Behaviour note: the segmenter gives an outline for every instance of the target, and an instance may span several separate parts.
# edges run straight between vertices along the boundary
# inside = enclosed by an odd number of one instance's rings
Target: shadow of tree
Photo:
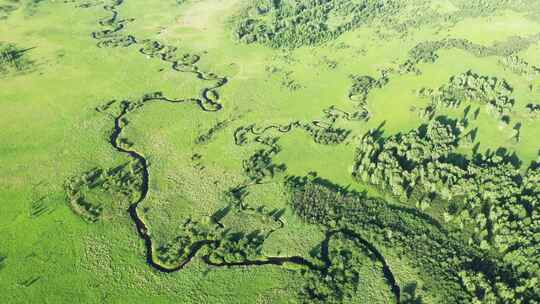
[[[415,282],[407,284],[403,289],[402,298],[401,304],[420,304],[424,303],[421,296],[420,296],[416,294],[417,290],[417,286],[418,287],[416,282]]]

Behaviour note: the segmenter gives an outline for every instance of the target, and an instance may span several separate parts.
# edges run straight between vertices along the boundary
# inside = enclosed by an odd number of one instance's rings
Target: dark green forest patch
[[[333,39],[346,32],[352,30],[377,18],[383,18],[388,15],[397,13],[400,6],[399,1],[390,0],[382,1],[364,0],[360,1],[340,0],[328,0],[322,1],[300,0],[281,1],[265,0],[258,0],[252,2],[236,23],[234,30],[235,38],[246,43],[260,43],[276,48],[294,48],[306,45],[315,45]]]
[[[540,254],[536,248],[538,241],[538,228],[540,224],[540,191],[538,187],[539,165],[535,162],[524,168],[518,157],[513,153],[501,148],[496,151],[488,151],[482,154],[475,152],[472,157],[460,154],[457,149],[464,134],[460,122],[440,117],[412,131],[384,137],[381,130],[374,130],[365,135],[358,149],[354,170],[355,179],[375,185],[384,191],[390,192],[403,201],[415,201],[422,210],[435,203],[439,204],[444,202],[445,207],[444,219],[455,227],[459,227],[469,244],[474,244],[484,252],[500,257],[505,263],[504,269],[510,269],[516,276],[514,284],[519,284],[520,297],[531,299],[534,294],[539,295],[537,287],[531,289],[540,268]],[[486,276],[466,272],[459,274],[467,276],[467,280],[480,281],[484,280]]]
[[[471,242],[463,242],[463,235],[459,231],[442,227],[437,221],[415,209],[394,205],[381,200],[368,197],[364,194],[347,190],[322,179],[311,176],[302,178],[292,177],[288,181],[291,191],[291,205],[298,216],[308,223],[315,224],[333,230],[344,230],[360,236],[374,246],[393,251],[399,256],[408,257],[425,277],[427,291],[443,297],[446,303],[488,302],[493,303],[532,303],[539,300],[539,295],[537,282],[539,257],[534,245],[534,224],[530,233],[522,233],[513,237],[516,242],[512,246],[512,250],[505,249],[497,253]],[[311,302],[321,302],[320,294],[337,293],[338,298],[331,298],[335,303],[343,300],[342,296],[350,289],[350,279],[338,281],[337,286],[332,287],[328,286],[328,277],[322,276],[314,283],[309,283],[304,289],[304,296]],[[528,238],[523,235],[529,235],[529,243],[520,243]],[[350,264],[344,269],[353,269]],[[392,265],[387,265],[390,270]]]
[[[346,0],[324,0],[320,1],[306,0],[252,0],[236,19],[234,23],[233,34],[236,39],[245,43],[259,43],[275,48],[293,48],[317,45],[334,39],[345,33],[356,29],[362,26],[374,26],[382,30],[389,30],[398,36],[403,36],[409,31],[431,24],[441,25],[445,23],[449,27],[464,19],[492,15],[499,9],[508,9],[521,12],[539,11],[539,7],[530,8],[530,4],[523,1],[457,1],[455,11],[444,14],[434,10],[430,5],[430,1],[412,1],[390,0],[381,1],[367,0],[356,1]]]

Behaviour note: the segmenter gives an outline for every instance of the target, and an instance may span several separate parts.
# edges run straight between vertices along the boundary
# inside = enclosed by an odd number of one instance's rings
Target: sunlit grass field
[[[109,142],[115,119],[95,109],[111,100],[135,100],[146,93],[159,91],[171,99],[198,97],[213,81],[199,79],[192,74],[173,70],[170,63],[139,53],[139,45],[114,48],[99,48],[91,33],[101,29],[97,21],[111,14],[102,8],[110,1],[20,1],[0,0],[0,5],[11,5],[15,9],[0,21],[0,43],[11,43],[26,50],[24,56],[33,63],[31,69],[0,75],[0,303],[260,303],[301,303],[296,296],[304,279],[297,264],[219,267],[206,264],[200,258],[211,249],[202,249],[182,270],[166,274],[148,266],[146,249],[127,210],[132,202],[119,200],[103,201],[104,216],[93,224],[84,220],[70,208],[64,185],[68,179],[96,167],[111,168],[131,160],[127,154],[119,153]],[[238,128],[253,124],[257,127],[326,121],[324,110],[332,106],[351,113],[357,108],[348,95],[353,82],[350,75],[368,75],[377,79],[382,69],[395,69],[409,57],[409,51],[421,42],[457,38],[488,47],[516,36],[527,37],[540,33],[540,23],[520,10],[501,9],[485,16],[466,17],[452,25],[412,27],[405,36],[375,23],[355,28],[323,44],[290,49],[242,43],[233,38],[234,21],[250,0],[125,1],[116,8],[121,19],[127,19],[123,33],[135,36],[138,42],[149,39],[178,47],[179,51],[199,55],[198,69],[226,77],[228,82],[218,89],[221,111],[205,112],[194,102],[173,103],[153,102],[126,115],[122,135],[148,162],[148,196],[139,205],[153,242],[162,246],[183,232],[181,223],[189,219],[204,222],[229,205],[224,193],[246,182],[244,161],[264,146],[257,143],[238,145],[233,138]],[[479,114],[466,129],[479,128],[475,143],[480,153],[502,147],[516,153],[525,168],[538,157],[540,120],[529,113],[526,105],[540,103],[540,76],[520,76],[500,64],[501,56],[479,57],[461,49],[442,49],[435,62],[418,63],[420,74],[392,72],[388,84],[370,91],[366,102],[371,116],[368,121],[338,119],[334,126],[350,130],[350,135],[340,145],[324,145],[314,141],[308,132],[300,128],[276,135],[280,150],[271,161],[286,168],[262,183],[248,183],[244,203],[253,209],[280,210],[282,226],[255,212],[229,213],[219,224],[232,231],[272,230],[261,249],[264,257],[302,256],[314,261],[314,253],[326,237],[322,227],[302,221],[291,208],[284,180],[288,177],[315,174],[342,187],[385,198],[388,204],[415,207],[416,201],[401,201],[376,187],[356,181],[352,175],[357,146],[366,132],[382,125],[385,136],[415,129],[427,121],[414,110],[426,106],[430,101],[417,93],[422,88],[436,89],[448,83],[451,77],[468,71],[505,80],[513,86],[514,105],[507,125],[480,102],[469,103]],[[380,250],[388,261],[404,298],[419,299],[417,303],[446,303],[435,291],[423,287],[430,278],[392,248],[381,246]],[[395,302],[377,262],[363,264],[356,303],[391,303]],[[531,64],[540,66],[540,40],[514,54]],[[443,109],[437,114],[460,119],[467,104]],[[434,1],[433,8],[442,14],[454,11],[457,4],[450,1]],[[212,133],[208,142],[198,143],[197,139],[222,121],[226,126]],[[443,210],[434,205],[422,211],[440,220]],[[515,141],[513,127],[520,123],[520,140]],[[465,155],[471,155],[471,149],[460,148]],[[406,11],[396,17],[408,19]]]

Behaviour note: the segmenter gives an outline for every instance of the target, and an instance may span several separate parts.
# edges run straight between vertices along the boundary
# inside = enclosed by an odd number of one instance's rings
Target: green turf
[[[353,241],[330,238],[328,258],[338,260],[348,249],[361,265],[349,268],[361,278],[344,295],[318,299],[304,296],[309,284],[330,284],[328,271],[342,264],[324,265],[324,243],[331,229],[343,226],[305,221],[292,206],[291,190],[285,183],[291,177],[316,176],[351,191],[366,192],[369,197],[383,198],[387,206],[415,208],[449,230],[456,239],[468,240],[475,227],[444,220],[452,201],[424,205],[414,196],[403,200],[382,187],[354,178],[358,147],[367,131],[380,127],[385,138],[409,132],[430,121],[420,113],[432,100],[420,94],[422,88],[437,90],[465,71],[504,80],[514,89],[510,95],[515,101],[506,124],[483,100],[466,100],[457,108],[438,107],[436,114],[460,120],[468,106],[479,115],[469,120],[464,132],[478,130],[473,142],[461,142],[454,152],[466,158],[505,147],[523,163],[518,170],[523,173],[539,156],[540,113],[531,113],[527,106],[540,104],[540,8],[536,1],[463,1],[459,0],[365,1],[336,0],[328,1],[283,0],[149,0],[145,1],[87,0],[0,0],[0,303],[8,303],[304,303],[352,303],[349,296],[359,303],[396,303],[381,261]],[[381,253],[401,291],[401,303],[446,303],[453,302],[506,303],[501,286],[495,301],[482,293],[490,293],[487,287],[476,293],[462,286],[450,300],[441,296],[449,292],[429,268],[420,266],[403,242],[387,243],[385,238],[369,229],[364,237]],[[128,185],[119,174],[102,175],[113,186],[109,188],[86,181],[75,187],[86,201],[103,209],[100,213],[89,217],[87,207],[76,202],[66,185],[95,168],[106,170],[131,162],[142,167],[141,159],[145,160],[144,170],[122,172],[137,182]],[[386,74],[388,82],[370,89],[363,105],[349,96],[356,77],[367,76],[377,79]],[[415,46],[447,39],[465,41],[463,45],[433,50],[434,59],[413,61]],[[488,248],[473,242],[467,252],[478,250],[501,265],[514,258],[495,246]],[[522,303],[537,303],[535,280],[515,287]],[[267,27],[251,28],[243,39],[238,26],[250,18]],[[526,257],[538,266],[538,242],[514,260]],[[163,246],[171,246],[171,253],[187,252],[168,261],[158,260]],[[423,216],[413,216],[412,230],[430,227]],[[138,230],[129,209],[146,192],[135,208],[144,228]],[[150,40],[165,46],[141,54],[140,49]],[[526,69],[503,64],[513,56],[524,61]],[[167,61],[160,57],[168,47],[176,48],[175,58]],[[120,36],[130,45],[103,48],[106,43],[117,42]],[[208,242],[187,258],[190,247],[198,241]],[[206,260],[216,256],[229,265],[212,265]],[[298,27],[272,28],[295,19]],[[138,106],[122,113],[122,100]],[[349,282],[342,282],[329,289],[339,293]],[[367,119],[349,119],[362,111],[369,113]],[[353,9],[355,2],[367,3],[367,8]],[[142,236],[152,240],[151,255]],[[198,59],[180,67],[172,64],[191,59]],[[142,97],[158,91],[163,98]],[[115,119],[121,121],[115,141]],[[348,221],[333,214],[336,224]],[[245,141],[234,140],[244,130]],[[250,239],[250,235],[262,236],[262,240]],[[142,172],[149,174],[146,185]],[[119,15],[113,20],[111,9]]]

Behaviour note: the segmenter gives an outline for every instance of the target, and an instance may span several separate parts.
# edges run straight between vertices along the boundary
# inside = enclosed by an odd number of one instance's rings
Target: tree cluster
[[[326,256],[321,258],[325,259],[326,264],[322,272],[314,270],[307,271],[303,278],[307,281],[300,291],[300,300],[304,303],[318,303],[322,304],[333,303],[351,303],[358,295],[357,293],[359,285],[363,283],[364,278],[361,277],[361,272],[360,268],[368,264],[378,264],[376,259],[371,252],[351,236],[344,233],[335,233],[327,241]]]
[[[514,73],[518,75],[530,77],[535,77],[540,76],[540,68],[530,64],[526,61],[520,57],[516,55],[512,55],[502,58],[504,59],[499,60],[499,64],[508,69]]]
[[[347,112],[340,109],[333,105],[328,108],[323,110],[324,118],[330,121],[331,124],[335,123],[338,119],[342,119],[350,121],[368,121],[370,114],[366,109],[358,111],[352,112]]]
[[[426,208],[434,201],[447,202],[448,208],[445,217],[447,221],[460,228],[469,243],[486,252],[490,252],[503,257],[506,267],[517,277],[510,285],[515,286],[512,293],[512,298],[523,299],[529,298],[531,293],[540,294],[537,287],[532,287],[538,282],[534,278],[540,276],[540,252],[537,247],[540,235],[540,191],[538,187],[539,173],[538,165],[534,162],[523,174],[518,157],[502,149],[482,154],[475,154],[471,159],[457,152],[461,131],[456,124],[435,120],[430,123],[408,133],[391,136],[383,139],[376,131],[369,132],[359,145],[354,175],[359,180],[373,184],[405,200],[414,200],[421,208]]]
[[[540,41],[540,34],[528,37],[511,37],[504,41],[498,42],[490,46],[486,46],[474,43],[466,39],[458,38],[447,38],[442,40],[421,42],[410,50],[406,61],[399,66],[398,70],[401,74],[410,73],[420,74],[421,72],[416,66],[421,63],[435,63],[439,57],[438,50],[459,49],[465,51],[477,57],[500,56],[506,57],[499,63],[506,66],[516,73],[520,73],[524,72],[536,74],[537,68],[528,64],[514,54],[527,48],[531,45]]]
[[[452,158],[451,154],[458,145],[463,126],[459,122],[441,117],[439,117],[416,129],[406,133],[384,138],[380,137],[379,130],[370,131],[362,140],[357,150],[357,155],[354,167],[354,175],[356,179],[376,185],[402,199],[407,199],[415,189],[422,188],[423,192],[430,194],[440,190],[441,185],[449,184],[458,179],[462,171],[459,167],[455,168],[451,165]]]
[[[538,104],[529,103],[526,107],[529,113],[530,114],[535,117],[539,115],[540,113],[540,104]]]
[[[180,225],[180,234],[178,235],[172,240],[160,246],[156,250],[156,258],[159,260],[160,264],[174,267],[188,258],[194,249],[193,246],[199,242],[208,240],[214,238],[215,236],[214,230],[201,223],[188,218],[185,222]]]
[[[272,157],[276,155],[280,150],[279,146],[275,145],[275,146],[265,149],[260,149],[255,152],[249,159],[243,161],[243,166],[244,172],[250,180],[255,182],[259,182],[266,177],[273,177],[277,173],[285,171],[285,165],[283,164],[277,165],[273,163]]]
[[[474,243],[464,243],[462,239],[466,233],[458,230],[446,230],[436,221],[416,210],[397,206],[344,189],[318,178],[290,178],[287,183],[291,188],[291,205],[298,216],[309,223],[321,225],[332,229],[347,228],[381,246],[395,250],[397,254],[407,256],[425,277],[424,282],[429,290],[442,296],[447,303],[535,303],[540,301],[540,294],[538,288],[538,249],[533,240],[538,237],[538,223],[532,224],[533,230],[527,233],[514,231],[520,241],[502,253],[495,253]],[[532,243],[525,243],[523,234],[528,235]]]
[[[256,259],[262,256],[262,247],[266,237],[264,234],[255,231],[250,233],[237,232],[235,233],[226,233],[216,242],[211,245],[211,252],[208,256],[210,263],[217,264],[240,263]]]
[[[208,143],[213,139],[216,134],[226,128],[230,124],[230,120],[224,120],[218,122],[205,132],[197,137],[195,140],[195,144],[203,145]]]
[[[335,108],[330,108],[325,111],[325,117],[331,120],[330,123],[319,121],[306,122],[294,121],[286,125],[281,126],[277,125],[271,125],[259,130],[254,124],[237,128],[234,134],[235,144],[240,145],[244,145],[250,142],[257,142],[271,148],[264,153],[261,151],[257,152],[256,158],[261,159],[265,153],[269,158],[280,152],[281,148],[278,144],[279,136],[266,134],[271,132],[275,132],[283,134],[291,131],[294,129],[299,129],[308,133],[317,144],[330,145],[335,145],[343,143],[347,139],[351,132],[350,130],[333,126],[338,117],[344,117],[349,120],[360,118],[345,112],[336,110]]]
[[[101,216],[104,209],[103,204],[111,202],[96,201],[93,198],[97,197],[91,193],[95,191],[108,194],[117,197],[122,197],[129,200],[133,200],[140,193],[141,183],[140,173],[142,169],[137,162],[131,162],[109,169],[95,168],[84,173],[80,176],[75,176],[68,179],[65,183],[64,187],[67,195],[68,201],[73,211],[89,222],[96,222]]]
[[[380,89],[387,85],[389,81],[389,77],[390,71],[384,70],[381,73],[380,78],[376,79],[370,76],[364,75],[351,75],[350,77],[353,82],[348,94],[349,99],[358,103],[359,105],[364,107],[367,106],[367,101],[369,93],[374,89]]]
[[[315,45],[333,39],[346,32],[356,28],[375,19],[396,13],[400,5],[399,1],[389,0],[380,1],[370,0],[353,1],[347,0],[302,0],[286,1],[258,0],[253,2],[240,17],[235,26],[234,34],[237,39],[246,43],[260,43],[276,48],[294,48],[309,45]]]
[[[27,70],[33,66],[33,62],[26,57],[25,54],[28,50],[24,50],[17,47],[16,45],[9,43],[6,44],[0,43],[0,76],[5,75],[12,72],[21,72]]]
[[[456,75],[451,77],[448,83],[442,86],[436,90],[422,89],[420,93],[424,95],[432,98],[433,107],[441,106],[448,107],[459,107],[465,101],[476,101],[487,105],[495,110],[503,119],[508,120],[508,115],[512,110],[516,100],[512,96],[513,92],[513,88],[506,80],[495,77],[485,76],[477,74],[469,70],[462,74]]]
[[[314,141],[319,144],[330,145],[335,145],[343,143],[349,135],[351,131],[346,129],[329,126],[322,127],[311,124],[304,124],[300,127],[311,135]]]

